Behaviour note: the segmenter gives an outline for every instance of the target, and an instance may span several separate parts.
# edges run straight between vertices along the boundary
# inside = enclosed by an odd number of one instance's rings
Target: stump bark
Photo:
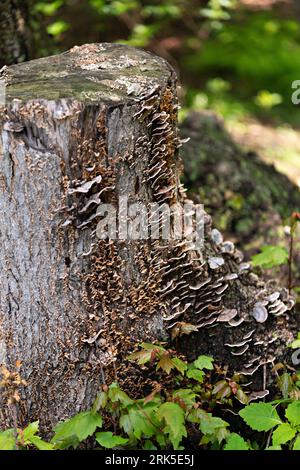
[[[194,230],[187,231],[185,239],[175,239],[177,217],[172,216],[170,222],[171,239],[129,239],[119,234],[118,239],[100,239],[97,224],[103,219],[98,210],[102,203],[118,206],[119,197],[126,197],[129,204],[143,204],[148,210],[152,203],[173,205],[179,209],[188,202],[179,179],[181,166],[178,150],[181,145],[177,129],[176,76],[164,60],[143,51],[120,45],[90,44],[72,49],[64,54],[9,67],[1,75],[7,86],[7,102],[1,113],[0,170],[1,174],[0,205],[1,223],[0,286],[0,363],[13,372],[17,360],[22,362],[21,374],[28,384],[21,391],[21,401],[5,407],[5,392],[0,412],[0,427],[23,425],[39,417],[43,429],[47,431],[60,420],[90,406],[101,384],[115,379],[126,355],[138,341],[176,340],[180,349],[191,356],[206,351],[247,378],[259,373],[256,388],[264,391],[269,380],[264,365],[271,364],[294,334],[293,301],[286,290],[258,279],[231,242],[224,242],[220,233],[212,228],[211,218],[203,212],[205,241],[201,251],[195,248]],[[184,335],[186,323],[195,326],[191,336]],[[118,213],[117,222],[123,221],[126,216]]]

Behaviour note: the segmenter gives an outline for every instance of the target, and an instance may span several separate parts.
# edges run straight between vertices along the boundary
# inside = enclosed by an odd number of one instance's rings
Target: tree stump
[[[180,210],[185,203],[198,210],[187,198],[179,179],[181,166],[178,150],[181,145],[177,129],[176,76],[164,60],[143,51],[120,45],[91,44],[74,48],[63,54],[8,67],[1,75],[7,86],[7,102],[1,113],[0,170],[1,177],[0,210],[1,217],[0,294],[0,361],[11,372],[21,362],[21,373],[28,385],[21,390],[20,402],[12,398],[12,405],[5,407],[8,391],[3,393],[0,414],[0,427],[22,425],[38,418],[46,432],[58,421],[90,406],[101,383],[114,380],[125,356],[139,340],[176,340],[180,349],[192,356],[200,352],[207,352],[246,377],[259,373],[258,389],[265,391],[269,379],[260,367],[273,361],[293,335],[295,327],[292,314],[293,301],[286,290],[260,281],[251,271],[231,242],[224,242],[220,233],[211,227],[211,218],[203,212],[205,241],[201,250],[196,249],[193,225],[185,233],[185,239],[176,239],[177,221],[175,212],[170,219],[170,238],[130,237],[120,233],[120,223],[134,218],[140,203],[149,212],[151,204],[169,204]],[[98,208],[104,203],[118,208],[120,198],[126,198],[133,212],[124,215],[117,211],[117,238],[104,237],[98,230],[103,217]],[[188,326],[194,330],[190,336],[184,335]]]

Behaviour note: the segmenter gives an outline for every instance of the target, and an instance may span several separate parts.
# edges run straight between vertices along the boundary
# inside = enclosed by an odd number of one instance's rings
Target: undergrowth
[[[53,437],[46,441],[39,436],[39,421],[33,422],[23,429],[10,429],[0,432],[0,450],[59,450],[91,447],[97,449],[135,449],[154,450],[169,449],[262,450],[300,449],[300,372],[286,368],[282,363],[275,366],[278,393],[271,402],[250,402],[251,397],[241,384],[239,375],[228,377],[227,371],[214,363],[213,358],[202,355],[190,364],[174,352],[176,351],[166,349],[160,344],[143,343],[128,359],[135,362],[147,371],[155,369],[161,381],[153,382],[153,390],[146,396],[136,399],[132,398],[116,383],[102,386],[91,409],[78,413],[70,419],[57,424],[53,431]],[[0,387],[9,379],[9,372],[2,369]],[[290,346],[295,349],[299,348],[300,336]],[[165,380],[166,376],[172,376],[172,386]],[[19,375],[14,378],[20,383]]]

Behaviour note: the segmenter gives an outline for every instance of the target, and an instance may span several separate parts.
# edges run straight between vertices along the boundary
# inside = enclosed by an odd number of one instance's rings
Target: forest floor
[[[300,187],[300,131],[288,126],[273,127],[254,120],[247,121],[233,122],[228,122],[226,126],[235,141],[246,150],[251,150],[257,152],[263,160],[274,165],[278,171],[287,175],[296,185]]]

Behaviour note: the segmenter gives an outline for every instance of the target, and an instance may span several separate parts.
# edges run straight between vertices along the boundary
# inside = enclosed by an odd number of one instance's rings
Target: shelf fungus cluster
[[[249,383],[255,381],[256,387],[250,398],[255,399],[267,394],[267,368],[283,350],[283,346],[293,338],[293,320],[291,312],[295,303],[287,291],[272,282],[266,283],[252,273],[250,264],[243,260],[243,255],[231,241],[226,241],[218,230],[212,227],[212,218],[203,209],[204,241],[200,250],[196,248],[194,224],[183,238],[132,240],[97,240],[95,233],[97,218],[97,207],[101,202],[116,203],[119,196],[126,196],[130,202],[140,202],[148,208],[153,203],[182,206],[188,202],[192,212],[197,210],[197,205],[188,200],[179,179],[181,167],[179,149],[183,143],[180,139],[177,127],[177,102],[174,76],[172,72],[166,86],[155,85],[141,91],[129,104],[105,107],[90,120],[96,121],[99,132],[84,138],[80,145],[80,160],[86,163],[82,169],[83,179],[73,180],[68,188],[69,212],[73,214],[62,226],[75,223],[76,229],[90,231],[91,247],[81,254],[90,261],[89,272],[84,276],[85,282],[84,300],[90,312],[90,322],[82,342],[85,347],[96,347],[94,362],[101,360],[102,367],[111,365],[116,357],[130,349],[135,342],[142,340],[169,339],[176,342],[181,350],[191,356],[203,352],[210,354],[239,374]],[[171,231],[176,232],[175,219],[171,223]],[[160,226],[165,222],[160,218]],[[83,150],[87,156],[84,161]]]

